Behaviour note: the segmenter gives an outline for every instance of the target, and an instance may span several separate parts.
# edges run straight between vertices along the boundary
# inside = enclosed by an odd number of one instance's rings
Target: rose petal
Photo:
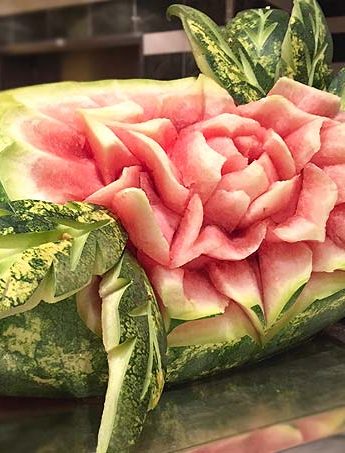
[[[113,182],[103,187],[95,192],[85,199],[86,202],[97,204],[107,207],[108,209],[112,209],[113,201],[114,194],[120,191],[120,190],[132,187],[139,187],[139,175],[141,170],[141,166],[133,166],[129,167],[125,167],[122,172],[120,178]]]
[[[224,228],[229,233],[235,229],[246,212],[250,203],[250,197],[243,191],[236,191],[230,192],[223,190],[216,190],[205,205],[205,216],[209,221],[210,223],[218,225]]]
[[[330,213],[334,207],[337,197],[337,189],[335,184],[330,177],[325,174],[321,169],[312,164],[308,164],[304,169],[302,187],[295,215],[289,218],[282,224],[275,228],[274,233],[285,242],[294,242],[306,240],[324,241],[326,233],[326,223]]]
[[[254,161],[243,170],[224,175],[218,185],[217,189],[222,189],[228,191],[243,191],[250,197],[251,201],[258,197],[268,189],[270,183],[262,166],[256,161]]]
[[[292,178],[296,173],[296,169],[294,160],[289,149],[287,145],[284,141],[277,133],[270,129],[267,133],[265,143],[264,141],[263,147],[264,151],[266,151],[272,162],[278,174],[280,179],[284,180]]]
[[[323,171],[331,178],[336,185],[338,190],[338,196],[336,204],[340,204],[345,202],[345,164],[341,164],[337,165],[327,166],[323,167]]]
[[[231,138],[223,136],[219,137],[212,137],[207,140],[207,144],[213,149],[217,152],[222,155],[227,159],[222,168],[222,175],[228,173],[241,170],[245,168],[248,164],[248,158],[245,157],[239,152]]]
[[[171,267],[179,267],[184,264],[199,256],[192,250],[195,242],[199,235],[203,221],[203,206],[200,197],[195,193],[190,200],[184,213],[172,244],[170,253],[171,263],[170,262]]]
[[[322,116],[326,116],[332,118],[339,112],[340,106],[340,98],[333,94],[309,86],[286,77],[281,77],[276,83],[270,91],[268,95],[280,95],[291,101],[297,107],[302,110],[309,113]]]
[[[174,169],[167,155],[160,145],[150,138],[140,133],[126,130],[118,130],[119,136],[134,155],[138,159],[152,172],[153,179],[158,192],[166,206],[178,213],[182,213],[188,201],[189,191],[179,181],[175,174]]]
[[[285,181],[279,181],[272,184],[268,191],[252,202],[240,223],[240,227],[246,227],[260,220],[267,218],[280,211],[285,209],[290,205],[291,201],[299,187],[299,176],[295,176],[293,179]]]
[[[319,118],[304,125],[285,138],[285,141],[293,156],[296,166],[297,172],[300,172],[304,168],[307,163],[311,161],[314,155],[320,150],[321,144],[321,139],[320,135],[322,126],[325,119]]]
[[[160,264],[167,265],[169,261],[169,244],[162,232],[153,210],[145,193],[142,189],[132,188],[122,190],[114,195],[113,205],[114,209],[128,233],[130,239],[137,249],[142,251]]]
[[[201,133],[197,131],[190,131],[180,136],[172,151],[171,158],[173,163],[180,171],[185,186],[191,188],[194,193],[198,193],[203,203],[207,200],[217,186],[221,178],[223,165],[226,161],[225,157],[217,152],[209,146]]]
[[[245,105],[238,106],[237,110],[242,116],[256,120],[264,127],[268,129],[271,128],[280,135],[284,137],[291,133],[303,125],[317,118],[316,116],[302,111],[288,100],[281,96],[277,95],[273,95]]]
[[[334,165],[341,164],[345,164],[345,123],[340,123],[332,126],[323,128],[321,131],[321,146],[320,150],[316,153],[312,160],[312,162],[319,166]]]

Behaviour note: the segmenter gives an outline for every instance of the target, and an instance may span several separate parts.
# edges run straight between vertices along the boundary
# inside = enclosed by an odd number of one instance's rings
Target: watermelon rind
[[[281,327],[279,331],[264,345],[261,351],[252,358],[255,360],[265,358],[282,351],[293,347],[321,331],[328,326],[338,321],[344,317],[345,313],[345,290],[342,290],[330,296],[322,299],[315,300],[310,306],[290,320],[286,325]]]
[[[168,333],[168,358],[167,383],[173,383],[197,379],[201,377],[227,370],[245,363],[260,347],[260,341],[257,333],[247,316],[237,304],[232,303],[224,314],[209,318],[186,322],[179,325]]]
[[[109,382],[99,434],[97,452],[116,451],[122,451],[125,445],[129,445],[135,441],[142,428],[147,412],[156,405],[163,389],[165,371],[162,357],[165,353],[165,347],[160,332],[165,332],[158,314],[154,295],[143,271],[139,265],[129,253],[125,252],[124,256],[117,266],[106,274],[100,285],[99,291],[102,298],[102,316],[103,342],[107,353],[109,368]]]
[[[113,266],[119,259],[126,245],[127,237],[119,223],[105,211],[93,205],[74,203],[59,205],[40,201],[22,200],[10,202],[3,206],[0,222],[0,286],[2,294],[0,302],[0,319],[32,308],[42,300],[53,303],[71,296],[88,284],[94,274],[102,274]],[[95,262],[101,264],[95,267]]]
[[[166,384],[177,384],[191,381],[221,373],[240,366],[249,361],[259,350],[259,346],[253,338],[248,335],[244,335],[230,342],[214,343],[203,345],[196,345],[180,347],[168,347],[168,362]]]

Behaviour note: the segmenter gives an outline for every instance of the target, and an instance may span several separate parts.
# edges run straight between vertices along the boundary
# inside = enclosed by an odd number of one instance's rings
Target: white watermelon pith
[[[267,331],[284,318],[315,273],[336,272],[345,268],[345,234],[336,226],[344,220],[345,142],[337,138],[345,136],[345,124],[336,120],[340,107],[339,97],[282,78],[271,91],[271,95],[259,101],[236,107],[231,97],[211,80],[202,77],[169,82],[139,81],[113,81],[84,84],[62,84],[15,90],[3,95],[1,127],[0,179],[12,200],[27,197],[56,201],[84,200],[105,206],[120,218],[129,235],[132,247],[149,276],[170,323],[169,343],[175,347],[224,341],[237,335],[263,342]],[[337,280],[333,294],[341,289]],[[22,184],[16,184],[20,174]]]

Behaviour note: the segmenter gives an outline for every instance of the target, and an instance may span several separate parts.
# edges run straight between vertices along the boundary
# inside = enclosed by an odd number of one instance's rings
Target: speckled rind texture
[[[84,324],[78,315],[74,298],[70,298],[55,304],[40,303],[37,307],[27,312],[9,317],[0,321],[0,386],[2,395],[19,396],[62,397],[71,396],[84,397],[103,394],[106,388],[108,376],[108,369],[106,356],[103,350],[102,340],[90,331]]]

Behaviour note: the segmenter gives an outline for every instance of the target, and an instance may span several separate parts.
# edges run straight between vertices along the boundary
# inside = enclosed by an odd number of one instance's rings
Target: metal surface
[[[149,415],[141,438],[133,452],[138,453],[167,453],[181,451],[192,453],[270,453],[294,447],[303,443],[345,432],[345,346],[341,343],[322,336],[296,349],[256,365],[242,369],[225,376],[166,391],[157,409]],[[83,401],[53,401],[7,399],[0,399],[0,451],[15,453],[53,452],[57,453],[69,451],[79,453],[95,451],[97,432],[103,402],[99,399]],[[328,438],[332,445],[341,445],[345,452],[344,437]],[[301,450],[301,453],[319,451],[338,452],[333,446],[324,450]],[[307,448],[320,448],[318,443],[310,443]],[[299,450],[289,450],[295,453]]]
[[[184,31],[180,30],[170,31],[151,33],[145,33],[143,36],[143,54],[146,56],[150,55],[167,54],[185,52],[190,52],[191,48],[188,40]]]
[[[110,1],[108,0],[29,0],[1,0],[0,5],[0,16],[5,16],[15,14],[26,13],[41,10],[46,10],[52,8],[59,8],[68,6],[83,5],[92,3]]]

